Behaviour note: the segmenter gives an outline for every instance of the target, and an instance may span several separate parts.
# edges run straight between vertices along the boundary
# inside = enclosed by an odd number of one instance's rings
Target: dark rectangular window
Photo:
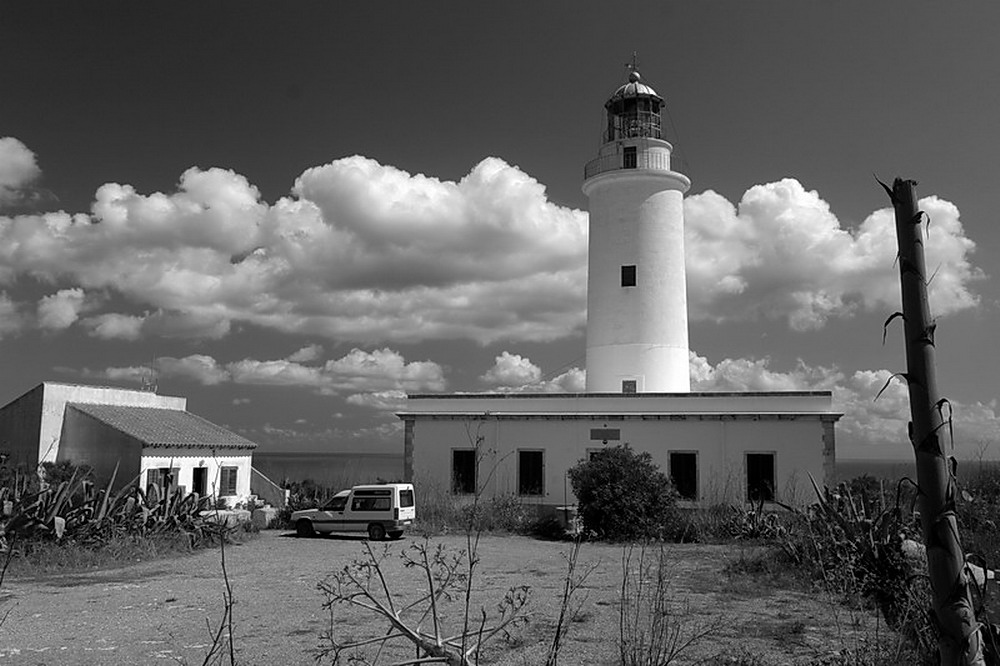
[[[746,453],[747,497],[750,501],[773,501],[775,497],[775,453]]]
[[[147,487],[156,485],[160,491],[166,491],[177,486],[179,475],[179,468],[151,468],[147,470]]]
[[[204,496],[207,492],[207,468],[202,467],[192,469],[192,490],[202,496]]]
[[[476,449],[453,449],[452,454],[452,492],[456,494],[475,494],[477,485],[476,462]]]
[[[625,147],[623,157],[623,168],[629,169],[633,169],[637,168],[637,150],[635,146]]]
[[[400,490],[399,495],[399,501],[400,507],[406,508],[414,506],[414,491],[409,489],[405,490]]]
[[[636,265],[623,265],[621,268],[621,287],[634,287],[637,283]]]
[[[219,496],[232,496],[237,494],[237,487],[238,467],[232,466],[225,466],[220,468],[220,479]]]
[[[698,500],[698,485],[697,454],[693,452],[671,452],[669,458],[669,467],[671,480],[679,496],[687,500]]]
[[[519,495],[544,495],[544,457],[542,451],[536,451],[520,450],[518,454],[518,489]]]
[[[352,505],[351,510],[360,512],[371,511],[388,511],[391,507],[391,497],[359,496],[355,496],[352,501]]]
[[[611,441],[620,441],[620,429],[600,428],[592,428],[590,431],[590,440]]]
[[[633,379],[627,380],[622,380],[622,394],[637,394],[637,380]]]

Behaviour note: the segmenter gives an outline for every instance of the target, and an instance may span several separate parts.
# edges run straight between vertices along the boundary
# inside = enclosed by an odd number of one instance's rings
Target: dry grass
[[[674,618],[683,633],[707,630],[707,638],[697,641],[672,663],[726,663],[742,654],[754,654],[760,664],[812,664],[844,650],[860,654],[878,643],[889,653],[899,641],[879,623],[874,613],[841,607],[838,599],[813,593],[791,578],[722,573],[742,554],[732,546],[683,544],[664,546],[670,602],[678,611]],[[525,584],[531,586],[531,622],[520,632],[484,651],[482,662],[511,666],[543,663],[554,632],[564,583],[565,561],[561,555],[570,546],[513,536],[483,536],[479,549],[482,565],[473,596],[473,608],[492,608],[509,586]],[[579,566],[593,569],[579,592],[587,598],[572,619],[562,646],[560,663],[616,664],[618,660],[622,547],[603,544],[586,544],[579,554]],[[369,616],[343,606],[333,608],[332,627],[343,638],[359,639],[385,630]],[[388,559],[386,573],[403,600],[416,594],[419,583],[396,557]],[[443,606],[442,617],[452,623],[461,621],[461,604],[458,600]],[[463,538],[438,537],[431,543],[445,543],[448,548],[462,548]],[[386,655],[389,659],[413,656],[411,646]],[[842,662],[875,665],[878,661]]]

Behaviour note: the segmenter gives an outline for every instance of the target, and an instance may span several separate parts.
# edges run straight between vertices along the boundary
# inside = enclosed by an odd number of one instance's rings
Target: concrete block
[[[267,507],[258,508],[253,511],[252,518],[252,524],[259,529],[266,529],[270,527],[277,518],[279,511],[276,507],[265,506]]]

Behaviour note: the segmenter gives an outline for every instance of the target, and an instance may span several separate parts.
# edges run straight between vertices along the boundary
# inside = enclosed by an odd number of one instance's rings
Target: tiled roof
[[[257,448],[255,443],[224,428],[186,411],[169,409],[80,403],[69,403],[67,406],[92,417],[142,442],[145,447],[209,448],[250,449]]]

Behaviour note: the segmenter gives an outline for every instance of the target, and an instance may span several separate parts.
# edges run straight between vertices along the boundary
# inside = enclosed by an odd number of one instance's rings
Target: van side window
[[[360,497],[356,496],[352,502],[352,511],[388,511],[391,507],[391,497]]]
[[[405,490],[400,490],[399,497],[399,503],[401,508],[406,508],[414,506],[414,492],[410,488]]]
[[[344,510],[346,506],[347,496],[340,497],[335,497],[330,500],[324,508],[324,510],[331,511],[340,512]]]

